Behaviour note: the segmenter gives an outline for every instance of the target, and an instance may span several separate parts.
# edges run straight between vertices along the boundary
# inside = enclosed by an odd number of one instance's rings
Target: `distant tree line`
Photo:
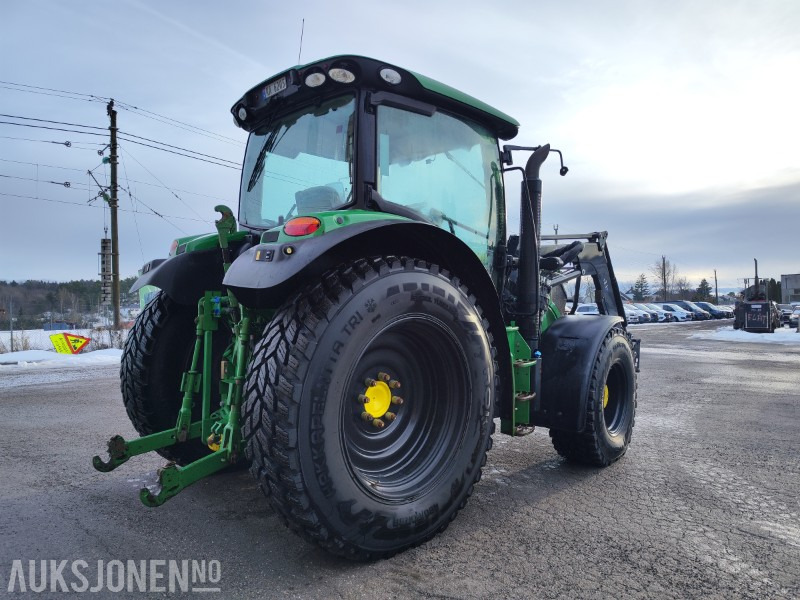
[[[0,307],[6,311],[0,319],[0,329],[7,330],[9,326],[8,319],[13,308],[14,329],[40,329],[48,322],[67,322],[88,325],[104,311],[100,304],[101,280],[75,280],[61,283],[35,280],[28,280],[23,282],[9,281],[0,281]],[[137,277],[133,276],[120,280],[121,300],[123,305],[139,303],[136,294],[127,294]]]

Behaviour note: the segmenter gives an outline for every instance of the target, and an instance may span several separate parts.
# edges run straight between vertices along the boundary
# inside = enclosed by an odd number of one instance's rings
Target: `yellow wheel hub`
[[[389,411],[390,406],[395,405],[398,409],[404,402],[402,397],[393,395],[393,391],[401,388],[401,383],[384,372],[379,372],[376,380],[368,376],[364,382],[366,388],[364,393],[358,395],[359,402],[363,403],[363,412],[361,412],[361,418],[376,428],[381,429],[397,418],[396,413]]]
[[[376,381],[375,384],[367,388],[364,394],[368,399],[364,404],[364,410],[370,415],[375,418],[381,418],[388,410],[391,403],[392,394],[388,385],[383,381]]]
[[[604,410],[607,406],[609,401],[609,389],[607,385],[605,387],[604,385],[603,402],[603,406]]]

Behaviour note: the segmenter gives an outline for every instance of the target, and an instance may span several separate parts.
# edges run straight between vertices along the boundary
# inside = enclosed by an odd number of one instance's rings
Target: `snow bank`
[[[55,367],[60,368],[73,366],[78,368],[93,365],[102,365],[119,364],[123,350],[115,349],[105,349],[73,355],[60,354],[53,351],[37,350],[29,350],[0,354],[0,372],[12,368],[27,367],[46,368]]]
[[[732,325],[721,327],[715,330],[710,330],[700,331],[691,335],[690,338],[701,339],[706,339],[733,342],[764,343],[769,344],[800,345],[800,335],[795,328],[789,328],[783,327],[777,330],[773,333],[753,333],[740,330],[734,330]]]

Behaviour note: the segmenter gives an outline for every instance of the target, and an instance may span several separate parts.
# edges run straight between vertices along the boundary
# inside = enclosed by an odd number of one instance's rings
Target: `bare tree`
[[[661,259],[655,261],[650,270],[651,274],[654,279],[654,296],[662,296],[664,302],[668,301],[670,295],[674,289],[678,271],[676,266],[669,261],[666,257],[662,255]]]
[[[593,279],[590,277],[581,277],[581,301],[585,303],[595,303],[595,287]]]
[[[58,289],[58,297],[60,309],[59,314],[60,318],[63,320],[67,312],[74,312],[76,307],[77,301],[76,295],[63,286]]]
[[[691,295],[693,290],[691,282],[684,276],[681,276],[676,279],[674,283],[674,292],[680,300],[687,300]]]

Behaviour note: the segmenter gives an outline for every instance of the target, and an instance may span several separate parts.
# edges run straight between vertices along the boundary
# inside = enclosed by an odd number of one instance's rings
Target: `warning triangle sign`
[[[57,333],[49,336],[54,347],[58,353],[67,354],[78,354],[91,340],[91,338],[69,333]]]
[[[64,333],[64,335],[67,341],[71,348],[73,354],[79,353],[92,339],[85,337],[73,334]]]

